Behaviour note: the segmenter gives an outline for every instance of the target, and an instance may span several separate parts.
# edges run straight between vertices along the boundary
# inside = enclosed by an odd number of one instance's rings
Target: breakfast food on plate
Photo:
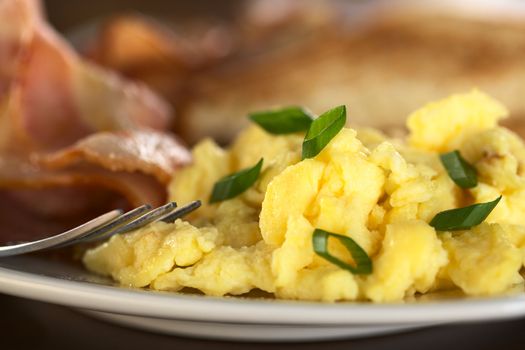
[[[169,185],[170,199],[181,204],[200,199],[206,204],[186,218],[172,223],[158,222],[133,232],[117,236],[85,253],[83,260],[88,270],[110,276],[123,285],[173,291],[189,288],[197,289],[208,295],[241,295],[256,288],[274,294],[277,298],[332,301],[344,300],[399,301],[414,295],[455,288],[471,296],[500,294],[523,282],[522,270],[525,262],[525,227],[522,219],[525,213],[525,144],[515,133],[497,124],[509,114],[502,104],[477,90],[430,103],[409,115],[407,125],[410,132],[406,139],[392,139],[373,129],[345,128],[346,108],[342,106],[331,109],[315,119],[304,109],[294,107],[251,114],[252,125],[239,134],[230,147],[223,149],[210,139],[201,140],[193,149],[193,162],[178,172]]]
[[[241,295],[260,289],[278,298],[306,300],[394,302],[437,291],[457,290],[468,296],[499,295],[524,284],[525,244],[525,145],[518,135],[500,124],[509,114],[524,115],[521,78],[525,75],[521,57],[524,47],[522,26],[512,23],[494,25],[485,20],[407,15],[402,11],[348,27],[344,4],[309,1],[251,1],[230,25],[180,26],[178,33],[137,16],[118,17],[105,25],[99,37],[85,50],[90,60],[124,74],[125,79],[80,57],[47,25],[38,0],[7,0],[0,2],[0,238],[4,241],[34,239],[40,234],[60,232],[110,209],[176,201],[180,205],[201,199],[202,207],[174,223],[156,222],[131,232],[117,235],[83,252],[83,263],[92,272],[109,276],[122,285],[168,291],[198,290],[210,296]],[[408,116],[408,135],[396,137],[371,128],[395,126],[418,105],[425,105]],[[477,90],[425,103],[476,84],[505,103]],[[191,154],[169,130],[178,130],[194,147]],[[244,119],[245,112],[274,105],[293,106],[253,113]],[[243,126],[247,126],[227,148],[222,148]],[[295,106],[304,102],[321,116]],[[344,104],[334,108],[343,100],[350,106],[349,119]],[[171,118],[175,107],[178,121]]]
[[[525,52],[525,27],[522,19],[501,14],[490,16],[461,11],[449,1],[429,6],[429,2],[419,2],[418,8],[399,5],[399,1],[383,2],[384,8],[358,2],[263,0],[242,2],[247,5],[226,29],[213,27],[200,36],[183,28],[173,31],[171,36],[161,35],[170,29],[160,30],[143,19],[135,17],[120,18],[106,25],[114,30],[103,30],[98,40],[103,43],[110,41],[117,50],[107,50],[93,59],[145,83],[171,100],[177,113],[176,131],[191,144],[211,136],[225,145],[246,125],[245,112],[274,106],[307,104],[312,111],[318,113],[343,103],[352,107],[354,124],[384,128],[402,125],[404,116],[425,103],[477,86],[504,103],[512,116],[507,122],[515,127],[514,119],[525,115],[522,97],[525,93],[525,66],[522,58]],[[202,61],[190,59],[206,39],[217,46],[229,47],[223,57]],[[149,41],[136,39],[156,37],[157,48],[162,41],[164,50],[150,50]],[[133,34],[134,45],[126,45],[126,39]],[[193,65],[181,58],[189,58]],[[222,35],[209,35],[217,31]],[[198,57],[211,57],[202,53]]]
[[[109,209],[139,205],[148,202],[155,206],[163,203],[167,196],[165,185],[179,166],[190,160],[190,154],[173,136],[166,132],[172,121],[171,107],[144,85],[124,80],[112,73],[84,61],[44,22],[39,1],[33,0],[7,0],[0,3],[0,241],[23,240],[63,231]]]

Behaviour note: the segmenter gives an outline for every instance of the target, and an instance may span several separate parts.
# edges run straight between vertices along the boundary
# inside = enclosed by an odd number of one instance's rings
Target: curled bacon
[[[5,71],[0,78],[0,86],[4,91],[6,105],[0,119],[2,129],[10,132],[3,132],[0,142],[11,147],[15,144],[18,151],[53,150],[66,146],[77,140],[94,132],[145,127],[161,130],[166,129],[171,123],[171,107],[143,85],[123,80],[115,74],[81,60],[78,56],[42,19],[37,10],[37,2],[30,0],[5,0],[0,7],[0,24],[18,7],[19,19],[14,27],[10,28],[11,34],[6,36],[5,41],[0,41],[0,62],[6,61]]]
[[[166,199],[166,184],[178,168],[190,160],[189,153],[175,137],[165,132],[171,124],[171,107],[159,97],[143,85],[125,80],[113,73],[83,61],[44,20],[37,0],[1,0],[0,5],[0,214],[0,237],[12,239],[27,238],[42,232],[65,228],[81,222],[94,215],[118,206],[123,208],[148,203],[160,206]],[[24,216],[24,223],[16,226],[17,218]],[[15,236],[11,230],[17,227]]]
[[[145,130],[136,130],[117,133],[98,133],[81,140],[72,146],[58,152],[44,156],[37,161],[50,169],[58,169],[84,162],[95,164],[114,172],[122,171],[131,173],[138,171],[154,176],[159,182],[166,184],[170,181],[173,171],[190,160],[190,153],[168,134]]]

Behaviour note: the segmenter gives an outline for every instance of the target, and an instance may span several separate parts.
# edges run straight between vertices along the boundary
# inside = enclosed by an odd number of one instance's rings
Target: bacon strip
[[[58,232],[79,224],[90,218],[116,207],[127,209],[147,203],[157,207],[166,202],[166,189],[165,184],[181,165],[189,160],[189,153],[168,134],[149,132],[132,132],[125,136],[107,133],[95,134],[67,149],[54,154],[34,157],[33,161],[15,157],[0,156],[0,241],[30,238]],[[25,224],[17,228],[15,236],[11,229],[17,222],[12,218],[22,216],[18,214],[5,215],[6,211],[13,211],[13,207],[25,215]]]
[[[190,161],[190,155],[186,148],[177,143],[175,139],[168,134],[145,130],[136,130],[117,133],[97,133],[78,142],[74,145],[58,152],[43,157],[38,160],[42,165],[52,169],[61,169],[82,162],[87,162],[98,165],[114,172],[123,171],[132,173],[138,171],[154,176],[159,182],[167,184],[171,178],[176,169]]]
[[[31,28],[31,23],[35,21],[40,15],[39,3],[32,1],[0,1],[0,100],[5,97],[17,72],[17,68],[20,62],[20,58],[28,45],[32,37]]]
[[[41,237],[68,229],[104,212],[117,207],[125,209],[147,203],[159,205],[165,202],[166,196],[165,187],[154,178],[141,173],[115,172],[98,167],[79,164],[61,169],[49,170],[23,159],[3,156],[0,160],[0,243],[15,240],[20,240]]]
[[[5,25],[9,27],[0,38],[0,63],[6,63],[0,76],[0,88],[6,100],[4,111],[0,113],[0,125],[4,131],[0,136],[0,143],[11,148],[16,144],[16,151],[56,150],[94,132],[145,127],[161,130],[165,129],[171,124],[171,107],[143,85],[126,81],[110,72],[83,61],[77,55],[42,19],[38,10],[38,2],[31,0],[4,0],[0,6],[0,26],[5,26],[3,21],[15,12],[17,15],[11,24],[8,20]]]
[[[119,193],[133,206],[149,203],[153,205],[159,205],[165,202],[165,189],[163,185],[151,177],[139,172],[112,171],[104,168],[85,164],[76,164],[72,166],[51,170],[19,158],[1,157],[0,162],[0,189],[33,189],[37,190],[56,187],[69,187],[93,185]],[[41,206],[41,203],[34,203]]]
[[[165,186],[178,168],[190,160],[189,152],[171,135],[164,132],[171,123],[171,109],[164,101],[144,86],[127,81],[110,72],[83,61],[42,19],[39,0],[0,0],[0,238],[8,239],[33,237],[38,233],[52,233],[117,206],[125,208],[148,203],[156,206],[165,202],[167,194]],[[25,224],[16,225],[21,217]],[[12,234],[12,228],[17,228],[16,235]]]

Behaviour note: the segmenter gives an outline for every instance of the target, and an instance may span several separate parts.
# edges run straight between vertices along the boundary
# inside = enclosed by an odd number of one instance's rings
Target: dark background
[[[408,349],[431,350],[473,349],[480,350],[525,350],[525,320],[463,325],[453,325],[429,328],[386,336],[343,341],[278,344],[263,344],[210,341],[160,335],[132,330],[95,320],[67,308],[0,295],[0,349],[5,350],[30,349],[55,350],[63,349],[86,350],[120,349],[131,350],[156,350],[171,349],[175,350],[226,349],[232,350],[243,349],[259,350],[266,349],[281,349],[294,350],[298,349],[367,350],[403,350]]]
[[[93,0],[81,1],[59,0],[45,0],[46,10],[50,22],[61,31],[65,31],[73,29],[95,18],[125,11],[139,11],[150,15],[164,17],[183,17],[199,14],[204,14],[227,18],[232,14],[234,8],[242,4],[243,0],[190,0],[192,1],[176,0]]]

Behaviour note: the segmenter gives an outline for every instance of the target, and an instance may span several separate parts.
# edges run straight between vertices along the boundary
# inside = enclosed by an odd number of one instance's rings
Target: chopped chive
[[[256,181],[261,171],[263,163],[262,157],[257,164],[250,168],[245,169],[230,175],[224,177],[215,183],[209,202],[214,203],[233,198],[242,193],[252,186]]]
[[[451,152],[440,155],[441,161],[449,176],[459,187],[464,188],[472,188],[476,186],[478,182],[477,178],[476,169],[465,160],[457,150]]]
[[[277,110],[266,111],[251,113],[249,116],[250,119],[271,134],[287,134],[302,131],[307,131],[313,120],[312,115],[302,108],[293,106]]]
[[[313,249],[315,253],[333,264],[354,274],[372,274],[372,262],[368,255],[354,240],[349,237],[332,233],[319,229],[315,229],[312,237]],[[329,237],[335,238],[341,242],[350,253],[355,262],[355,266],[347,263],[332,255],[328,251],[328,241]]]
[[[302,159],[312,158],[319,154],[326,145],[336,136],[346,123],[346,107],[342,105],[328,111],[324,113],[312,122],[308,130],[302,145]]]
[[[500,196],[492,202],[480,203],[465,207],[443,211],[439,213],[431,220],[430,225],[439,231],[447,231],[464,230],[480,224],[484,221],[500,201],[503,196]]]

